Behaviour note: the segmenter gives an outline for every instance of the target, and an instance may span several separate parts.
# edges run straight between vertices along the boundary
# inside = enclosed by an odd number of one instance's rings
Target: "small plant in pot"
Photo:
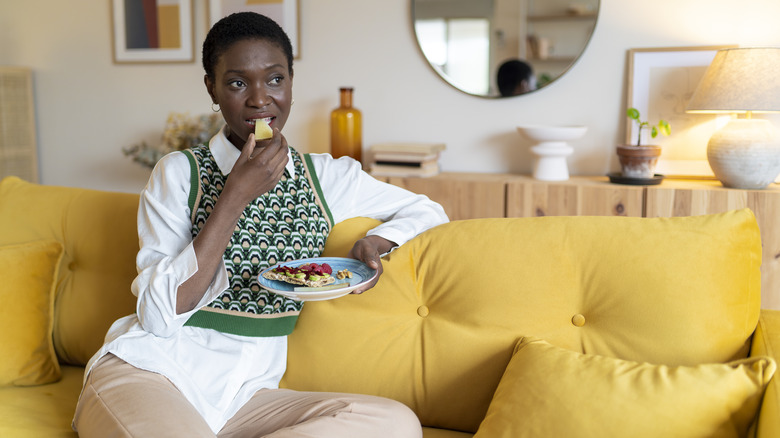
[[[626,115],[637,124],[637,137],[636,144],[617,146],[617,152],[622,170],[622,176],[626,178],[649,179],[655,175],[655,169],[658,158],[661,154],[661,150],[660,146],[654,145],[642,145],[642,134],[644,129],[649,129],[652,138],[656,138],[660,134],[667,136],[671,134],[671,128],[669,123],[664,120],[660,120],[656,125],[651,125],[649,121],[642,121],[640,112],[635,108],[628,108]]]

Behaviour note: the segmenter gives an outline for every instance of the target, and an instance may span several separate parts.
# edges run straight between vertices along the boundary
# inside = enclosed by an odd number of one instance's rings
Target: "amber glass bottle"
[[[352,106],[353,92],[353,88],[349,87],[342,87],[340,90],[340,106],[331,112],[331,154],[336,158],[343,156],[349,156],[360,162],[362,158],[362,120],[362,116],[360,111]]]

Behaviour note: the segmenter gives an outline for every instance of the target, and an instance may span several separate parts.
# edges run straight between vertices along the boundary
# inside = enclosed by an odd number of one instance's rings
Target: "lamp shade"
[[[719,50],[706,71],[687,107],[687,112],[726,113],[765,112],[776,112],[780,110],[780,48],[737,48]]]

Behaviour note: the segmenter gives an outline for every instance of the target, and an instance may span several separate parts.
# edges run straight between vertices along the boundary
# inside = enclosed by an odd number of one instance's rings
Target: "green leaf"
[[[651,137],[654,138],[658,135],[658,130],[654,125],[651,129]]]
[[[627,116],[631,119],[638,121],[640,116],[640,115],[639,111],[635,108],[628,108],[627,111]]]
[[[665,120],[661,120],[658,126],[661,134],[668,136],[671,134],[671,129],[670,124],[666,121]]]

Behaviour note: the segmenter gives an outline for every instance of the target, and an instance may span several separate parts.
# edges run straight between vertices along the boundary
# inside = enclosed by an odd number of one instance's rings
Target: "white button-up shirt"
[[[110,352],[136,367],[166,376],[199,411],[215,433],[261,388],[277,388],[286,367],[287,337],[246,337],[183,325],[193,313],[213,300],[229,286],[224,263],[196,308],[183,314],[176,314],[177,288],[199,269],[192,243],[189,202],[191,165],[183,153],[171,153],[158,163],[140,197],[138,220],[140,250],[137,256],[138,275],[132,285],[132,293],[138,297],[136,313],[118,320],[110,328],[104,345],[93,357],[87,367],[87,374],[99,358]],[[360,164],[349,158],[334,159],[328,154],[311,154],[312,162],[335,223],[354,217],[374,218],[385,222],[368,232],[401,245],[418,234],[448,220],[441,206],[422,196],[376,180],[361,170]],[[226,138],[223,130],[210,141],[210,149],[222,173],[229,174],[241,152]],[[288,155],[287,171],[294,174],[292,158]]]

